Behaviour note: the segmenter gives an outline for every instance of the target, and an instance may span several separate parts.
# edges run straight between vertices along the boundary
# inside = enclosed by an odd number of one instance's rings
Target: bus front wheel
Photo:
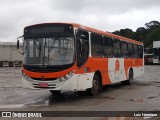
[[[89,94],[93,96],[97,96],[99,94],[100,90],[100,84],[99,77],[96,75],[94,75],[92,83],[92,88],[91,88],[88,90]]]
[[[58,91],[50,90],[50,92],[54,95],[60,95],[60,92],[62,91]]]

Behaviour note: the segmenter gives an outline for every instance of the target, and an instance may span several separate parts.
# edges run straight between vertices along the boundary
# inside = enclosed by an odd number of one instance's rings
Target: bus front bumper
[[[59,79],[53,80],[48,80],[50,81],[44,80],[35,80],[30,78],[26,79],[22,76],[22,88],[33,89],[46,89],[51,90],[68,91],[85,91],[87,89],[92,87],[92,82],[94,73],[86,73],[84,74],[74,74],[70,79],[60,82]]]

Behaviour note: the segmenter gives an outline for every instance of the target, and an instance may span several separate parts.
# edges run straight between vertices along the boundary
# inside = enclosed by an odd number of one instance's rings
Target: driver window
[[[86,61],[88,59],[89,53],[89,36],[88,32],[82,30],[78,30],[77,33],[76,37],[77,39],[77,61],[78,67],[82,66]]]

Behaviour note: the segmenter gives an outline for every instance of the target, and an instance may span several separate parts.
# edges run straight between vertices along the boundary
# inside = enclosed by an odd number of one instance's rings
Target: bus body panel
[[[97,57],[92,57],[91,54],[91,42],[90,33],[93,32],[100,34],[104,36],[111,37],[117,39],[118,39],[140,45],[143,45],[143,43],[130,39],[119,36],[106,32],[105,32],[88,27],[83,26],[78,24],[72,24],[74,27],[74,34],[76,34],[75,30],[79,29],[83,29],[89,32],[89,56],[87,60],[82,67],[78,68],[77,66],[77,62],[75,61],[74,65],[68,69],[57,72],[33,72],[22,68],[22,73],[24,73],[28,78],[29,79],[24,79],[26,78],[22,77],[22,88],[39,89],[57,90],[64,91],[84,91],[87,89],[92,87],[92,83],[94,75],[97,71],[100,72],[102,85],[106,85],[123,81],[128,79],[128,75],[130,70],[134,70],[133,71],[134,78],[144,74],[144,65],[143,58],[114,58]],[[73,71],[74,71],[74,73],[72,77],[67,80],[61,81],[59,80],[68,74]],[[40,80],[31,79],[33,78],[37,78]]]
[[[30,78],[26,80],[23,76],[22,79],[22,86],[23,88],[34,89],[40,89],[44,88],[45,89],[52,90],[69,91],[86,91],[84,90],[88,89],[92,87],[92,82],[94,74],[95,73],[87,73],[83,74],[76,74],[72,76],[73,77],[69,79],[64,81],[60,82],[58,78],[55,80],[46,81],[48,80],[38,81],[31,78]]]
[[[128,79],[128,74],[130,69],[132,68],[134,73],[134,78],[144,74],[144,67],[142,66],[143,60],[137,60],[118,58],[94,58],[90,57],[87,61],[84,66],[79,69],[75,65],[71,68],[62,72],[48,73],[37,73],[31,72],[24,70],[25,73],[29,73],[25,75],[31,76],[30,77],[30,79],[31,82],[28,81],[23,78],[23,87],[26,88],[34,89],[32,82],[33,83],[37,85],[35,89],[40,89],[40,86],[39,88],[37,87],[41,84],[39,83],[47,83],[50,87],[47,87],[47,89],[52,90],[71,91],[84,91],[87,89],[92,87],[92,82],[94,74],[98,69],[101,73],[102,77],[102,85],[106,85],[123,81]],[[59,82],[59,78],[65,75],[72,70],[75,70],[75,72],[73,76],[68,80],[61,82]],[[58,79],[53,81],[41,80],[42,81],[33,80],[31,77],[36,77],[40,78],[43,76],[46,78],[56,78]],[[89,71],[84,71],[87,69]],[[51,86],[52,85],[53,85],[52,88],[50,88]],[[134,62],[137,61],[139,62]]]

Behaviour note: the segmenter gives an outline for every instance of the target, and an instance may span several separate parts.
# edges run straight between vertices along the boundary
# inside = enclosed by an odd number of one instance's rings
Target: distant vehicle
[[[160,41],[154,41],[153,44],[153,63],[160,63]]]
[[[147,64],[153,64],[153,54],[144,54],[144,63]]]
[[[19,42],[20,40],[24,41],[24,47],[23,49],[24,59],[22,71],[22,88],[39,89],[47,89],[54,94],[58,94],[62,91],[88,91],[92,95],[97,95],[100,91],[102,86],[114,83],[121,82],[129,85],[133,83],[134,78],[144,74],[143,44],[142,42],[141,42],[116,35],[98,30],[78,24],[72,23],[46,23],[42,24],[38,24],[29,26],[24,28],[24,35],[18,38],[17,45],[17,49],[19,49]]]
[[[0,42],[0,67],[7,66],[13,67],[14,66],[21,66],[22,64],[22,58],[23,58],[21,54],[17,52],[16,46],[16,42]]]

